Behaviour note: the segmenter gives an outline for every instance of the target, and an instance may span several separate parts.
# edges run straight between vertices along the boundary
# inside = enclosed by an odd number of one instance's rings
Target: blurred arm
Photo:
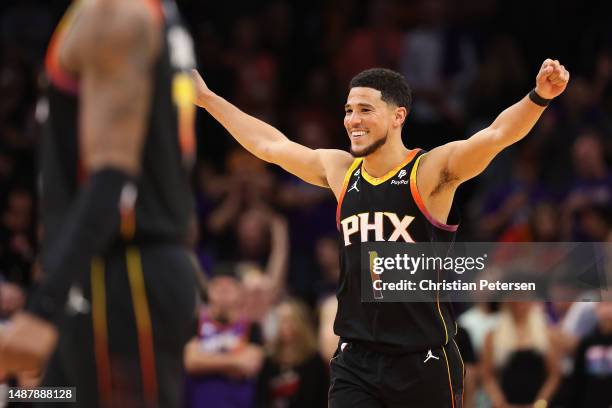
[[[550,400],[559,386],[561,379],[560,360],[562,357],[558,350],[552,337],[552,330],[549,334],[550,342],[550,346],[548,351],[545,356],[546,361],[547,375],[546,380],[537,394],[536,400],[543,400],[550,401]]]
[[[318,337],[319,339],[319,347],[322,357],[326,362],[331,360],[338,346],[339,337],[334,333],[333,326],[337,310],[337,300],[335,296],[329,296],[322,304],[320,310],[320,321]]]
[[[490,332],[486,337],[485,342],[483,346],[481,364],[483,384],[484,389],[491,399],[494,408],[498,408],[507,407],[507,402],[496,378],[493,357],[493,336]]]
[[[271,214],[270,221],[271,243],[271,249],[269,258],[266,267],[266,275],[270,277],[272,284],[273,297],[276,301],[281,294],[285,287],[286,276],[287,272],[289,255],[289,237],[287,221],[284,217],[278,214]]]
[[[186,346],[184,352],[184,364],[187,372],[194,375],[203,374],[222,374],[232,378],[253,377],[258,373],[262,365],[264,356],[262,348],[258,345],[250,344],[236,352],[228,353],[218,353],[202,351],[198,343],[198,339],[194,338]]]

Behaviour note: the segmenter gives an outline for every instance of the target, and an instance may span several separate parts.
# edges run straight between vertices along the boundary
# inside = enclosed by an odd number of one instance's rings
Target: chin
[[[356,158],[360,158],[365,156],[368,154],[367,149],[368,148],[359,147],[361,148],[356,148],[353,146],[351,146],[350,152],[352,156]]]
[[[386,143],[387,139],[387,135],[384,136],[368,145],[360,147],[356,147],[352,142],[351,147],[350,153],[356,158],[365,157],[375,152],[382,146]]]

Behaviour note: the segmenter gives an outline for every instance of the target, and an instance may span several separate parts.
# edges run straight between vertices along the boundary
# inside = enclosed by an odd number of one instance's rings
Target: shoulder
[[[155,40],[159,31],[159,27],[155,17],[148,7],[143,7],[143,2],[140,0],[96,0],[96,9],[94,13],[97,21],[94,23],[93,30],[99,40],[106,40],[101,45],[111,44],[122,49],[129,48],[133,48],[144,45],[150,46]]]
[[[149,24],[153,26],[157,23],[155,14],[152,12],[152,8],[147,6],[147,2],[143,0],[93,0],[83,7],[83,16],[97,17],[100,23],[99,26],[108,26],[120,27],[128,21],[143,24]],[[114,20],[104,20],[105,17],[114,17]]]
[[[427,167],[429,171],[430,170],[434,171],[438,173],[442,172],[448,165],[448,161],[450,157],[454,152],[460,145],[462,141],[453,141],[436,147],[431,150],[427,152],[423,152],[423,157],[421,161],[421,166]]]
[[[336,149],[318,149],[320,159],[325,170],[328,184],[336,196],[338,197],[342,188],[345,175],[348,170],[355,160],[355,158],[348,152]]]
[[[69,34],[69,41],[66,41],[62,54],[62,58],[66,57],[70,60],[75,61],[79,68],[89,62],[94,62],[100,67],[113,62],[120,58],[124,58],[126,54],[144,57],[144,62],[156,55],[160,42],[161,31],[158,19],[149,7],[143,7],[144,3],[142,0],[94,0],[83,6],[78,15],[74,25]]]
[[[327,164],[341,168],[347,169],[351,165],[355,158],[349,153],[345,151],[337,149],[319,149],[318,151],[321,155],[324,160],[329,160],[329,163],[325,163]]]

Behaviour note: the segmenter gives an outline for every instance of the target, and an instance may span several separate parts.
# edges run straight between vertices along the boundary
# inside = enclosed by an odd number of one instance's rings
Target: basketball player
[[[75,386],[78,407],[177,407],[181,388],[183,347],[195,326],[195,275],[190,256],[183,246],[193,208],[185,164],[193,153],[194,88],[189,73],[194,65],[191,40],[180,24],[178,12],[173,0],[93,0],[75,2],[58,26],[47,51],[46,68],[49,80],[47,129],[42,148],[43,282],[35,293],[27,311],[15,317],[0,337],[0,366],[12,372],[39,368],[55,350],[44,376],[43,386]]]
[[[361,303],[360,298],[360,246],[363,241],[400,240],[408,242],[452,240],[457,228],[456,222],[448,219],[455,192],[460,184],[478,175],[502,149],[522,139],[534,125],[550,101],[564,91],[570,75],[558,61],[546,59],[537,74],[535,88],[521,100],[501,113],[491,125],[465,140],[452,142],[427,152],[406,148],[401,141],[401,130],[411,107],[411,91],[404,78],[392,70],[375,68],[361,72],[352,79],[345,107],[344,125],[351,143],[350,153],[338,150],[313,150],[293,142],[276,129],[245,113],[209,90],[197,72],[193,73],[197,88],[197,104],[205,109],[229,131],[236,140],[259,158],[274,163],[310,183],[331,189],[338,201],[337,222],[340,234],[342,275],[338,291],[338,310],[334,326],[335,333],[340,336],[340,346],[331,362],[331,383],[329,402],[331,408],[392,407],[460,407],[462,403],[463,365],[454,338],[456,327],[448,305],[437,303]]]

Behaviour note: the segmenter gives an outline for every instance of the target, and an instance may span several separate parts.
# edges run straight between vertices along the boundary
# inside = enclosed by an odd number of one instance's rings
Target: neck
[[[216,321],[221,322],[221,320],[227,320],[222,323],[226,323],[225,324],[234,322],[237,319],[238,315],[236,308],[229,308],[226,310],[221,310],[217,305],[210,305],[209,310],[210,316]]]
[[[527,315],[514,315],[514,319],[517,326],[522,327],[523,327],[526,325],[527,321]]]
[[[365,157],[363,161],[364,167],[368,174],[373,177],[381,177],[401,163],[406,157],[409,151],[403,144],[401,138],[401,133],[398,135],[389,135],[386,143],[373,153]]]
[[[289,344],[285,344],[285,343],[281,341],[278,348],[276,358],[277,356],[277,360],[280,364],[287,365],[292,365],[296,363],[296,349]]]

